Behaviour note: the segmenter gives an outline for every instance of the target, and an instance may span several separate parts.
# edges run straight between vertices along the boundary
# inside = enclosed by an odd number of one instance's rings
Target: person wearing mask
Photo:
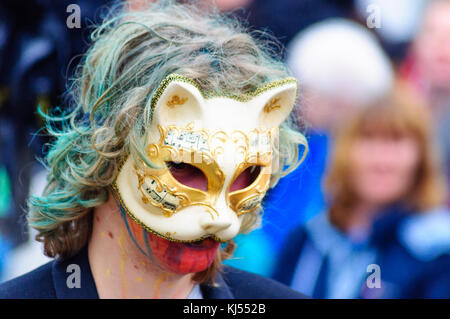
[[[304,298],[302,294],[270,279],[222,265],[234,248],[233,239],[237,234],[251,231],[261,223],[261,203],[267,190],[303,160],[297,151],[300,143],[307,148],[307,140],[289,117],[297,99],[297,81],[290,76],[285,65],[266,52],[265,46],[254,39],[236,21],[217,12],[206,12],[194,4],[179,4],[174,1],[157,1],[138,11],[123,10],[107,18],[93,33],[93,43],[83,59],[71,87],[75,102],[70,112],[60,115],[46,115],[49,131],[55,139],[46,157],[47,181],[43,194],[30,197],[28,221],[38,232],[37,239],[44,243],[44,252],[54,260],[24,275],[0,285],[0,298],[202,298],[206,299],[237,298]],[[53,124],[59,120],[65,124],[58,130]],[[78,280],[70,275],[78,265]]]

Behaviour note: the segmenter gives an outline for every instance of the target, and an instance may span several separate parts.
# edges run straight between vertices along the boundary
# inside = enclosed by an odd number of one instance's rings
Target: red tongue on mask
[[[184,274],[199,272],[207,269],[212,263],[219,247],[220,243],[212,239],[205,239],[198,244],[189,244],[177,242],[173,242],[160,237],[151,233],[148,233],[150,247],[152,251],[152,254],[160,265],[173,273]]]
[[[143,230],[139,224],[127,215],[126,218],[133,236],[137,244],[141,247],[146,247],[146,240],[150,249],[149,254],[154,257],[157,263],[170,272],[180,274],[185,274],[199,272],[206,270],[212,263],[219,247],[220,243],[210,238],[208,238],[191,245],[186,243],[169,241],[150,232]]]

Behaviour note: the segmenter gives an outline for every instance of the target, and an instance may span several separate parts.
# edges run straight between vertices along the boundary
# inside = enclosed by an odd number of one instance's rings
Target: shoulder
[[[0,299],[43,299],[56,298],[56,294],[53,282],[52,271],[53,261],[52,261],[28,273],[0,284]]]
[[[448,231],[450,228],[450,213],[447,209],[441,208],[421,214],[415,215],[405,219],[399,229],[399,240],[403,247],[413,256],[417,259],[423,261],[429,261],[434,260],[441,256],[450,254],[450,232]]]
[[[235,297],[239,299],[303,299],[308,297],[291,289],[285,285],[271,279],[255,274],[251,273],[231,267],[225,266],[222,273],[222,277],[229,287]]]

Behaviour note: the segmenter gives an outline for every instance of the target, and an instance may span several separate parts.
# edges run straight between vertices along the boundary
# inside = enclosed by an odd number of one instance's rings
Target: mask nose
[[[221,219],[216,216],[215,215],[215,219],[211,219],[211,217],[207,215],[207,218],[203,218],[200,224],[203,229],[207,232],[211,234],[214,234],[230,227],[232,223],[231,224],[231,220]]]
[[[200,222],[200,226],[207,232],[210,234],[215,234],[219,232],[228,229],[232,224],[232,220],[230,215],[229,217],[229,212],[226,212],[222,210],[221,212],[220,210],[218,215],[214,214],[213,215],[207,214],[205,214],[202,218]]]

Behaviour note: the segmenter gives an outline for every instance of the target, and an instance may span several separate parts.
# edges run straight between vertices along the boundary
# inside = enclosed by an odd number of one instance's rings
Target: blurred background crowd
[[[305,132],[311,149],[304,163],[269,192],[264,203],[264,216],[261,228],[236,238],[237,250],[227,264],[273,278],[315,298],[450,298],[450,194],[448,186],[450,175],[450,0],[215,0],[218,9],[237,16],[253,30],[260,30],[275,36],[282,44],[274,47],[283,58],[300,84],[300,107],[297,116],[305,121]],[[52,108],[63,108],[67,80],[88,45],[92,24],[100,21],[103,13],[111,3],[105,0],[0,0],[0,282],[9,279],[32,269],[46,261],[42,248],[34,239],[34,233],[26,224],[26,200],[30,193],[40,193],[45,185],[45,170],[36,158],[45,157],[47,138],[37,106],[44,112]],[[76,3],[81,10],[81,27],[69,28],[67,23],[72,11],[67,8]],[[144,0],[128,0],[131,9],[138,9]],[[206,11],[214,1],[203,0]]]

